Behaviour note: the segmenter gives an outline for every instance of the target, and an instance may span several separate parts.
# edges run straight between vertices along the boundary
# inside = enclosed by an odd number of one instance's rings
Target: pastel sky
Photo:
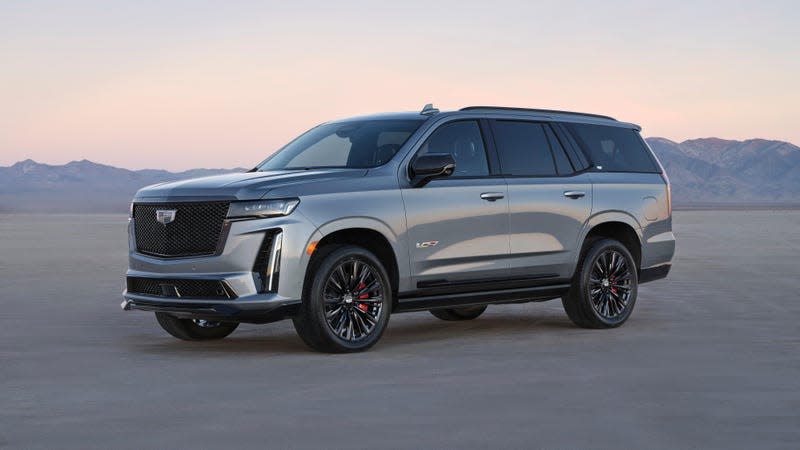
[[[479,103],[601,112],[642,125],[646,136],[661,136],[676,140],[713,136],[732,139],[759,137],[800,143],[800,9],[798,1],[594,1],[402,1],[384,2],[304,1],[52,1],[0,1],[0,167],[27,158],[56,165],[81,158],[128,168],[250,167],[306,129],[328,119],[373,112],[418,110],[429,101],[446,110]]]

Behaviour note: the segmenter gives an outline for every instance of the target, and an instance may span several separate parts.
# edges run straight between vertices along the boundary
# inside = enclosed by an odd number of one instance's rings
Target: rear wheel
[[[353,352],[367,350],[379,340],[387,325],[392,303],[392,290],[387,273],[380,261],[370,252],[360,247],[348,245],[320,250],[311,263],[311,285],[307,292],[299,313],[293,320],[294,326],[302,340],[313,349],[325,352]]]
[[[440,309],[430,310],[430,313],[434,316],[442,320],[449,321],[457,321],[472,320],[478,317],[487,309],[487,305],[482,305],[476,306],[446,309]]]
[[[569,291],[562,299],[562,303],[568,316],[576,325],[587,328],[610,328],[619,326],[627,320],[632,312],[637,298],[638,284],[636,265],[628,249],[618,241],[611,239],[602,239],[591,244],[585,253],[576,271]]]
[[[212,321],[200,319],[180,319],[174,316],[164,313],[155,313],[158,322],[165,331],[177,338],[185,340],[216,340],[224,338],[230,334],[237,328],[239,324],[234,322],[226,322]]]

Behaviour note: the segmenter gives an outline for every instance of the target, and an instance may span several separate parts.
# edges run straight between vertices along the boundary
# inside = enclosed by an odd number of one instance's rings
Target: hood
[[[203,200],[251,200],[263,198],[270,190],[301,183],[311,183],[341,178],[357,178],[366,174],[367,169],[311,169],[309,170],[288,170],[260,172],[235,173],[154,184],[140,189],[134,197],[134,201],[180,201]]]

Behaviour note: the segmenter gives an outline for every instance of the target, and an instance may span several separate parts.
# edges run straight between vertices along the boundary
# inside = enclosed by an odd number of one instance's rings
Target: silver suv
[[[132,203],[129,230],[129,267],[123,309],[154,311],[160,325],[175,337],[191,340],[221,339],[242,323],[266,323],[291,317],[299,336],[313,349],[331,352],[359,351],[373,346],[384,332],[391,313],[426,310],[442,320],[472,320],[482,314],[487,305],[561,299],[569,318],[583,328],[617,327],[628,319],[636,301],[638,284],[668,276],[676,242],[671,229],[670,185],[662,167],[639,134],[639,126],[598,115],[547,110],[493,107],[470,107],[443,113],[428,105],[419,113],[380,114],[327,122],[306,132],[248,172],[159,184],[140,189]]]

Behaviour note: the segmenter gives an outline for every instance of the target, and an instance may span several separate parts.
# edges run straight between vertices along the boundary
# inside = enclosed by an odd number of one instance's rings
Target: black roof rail
[[[606,119],[616,121],[613,117],[603,115],[587,113],[567,111],[543,109],[522,108],[514,107],[481,106],[468,106],[460,109],[460,111],[464,111],[484,109],[515,111],[528,112],[560,114],[565,114],[582,116]]]

